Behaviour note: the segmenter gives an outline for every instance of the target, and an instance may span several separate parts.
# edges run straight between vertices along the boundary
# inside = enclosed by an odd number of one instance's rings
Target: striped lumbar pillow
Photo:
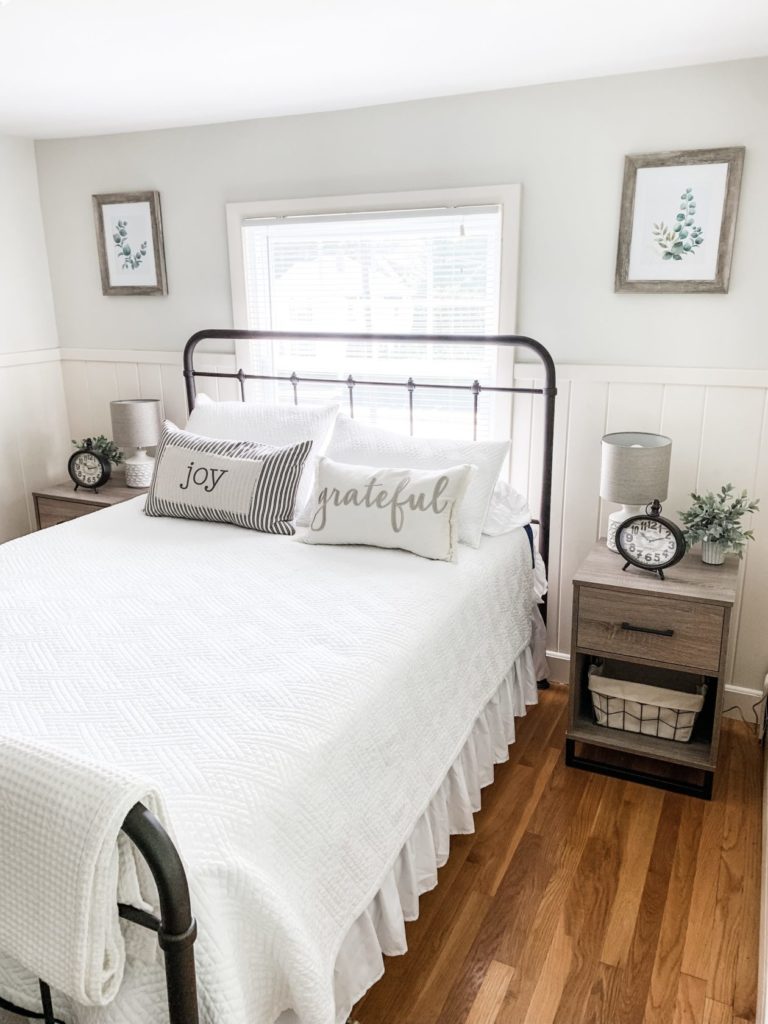
[[[254,442],[211,439],[183,431],[167,420],[156,453],[156,464],[144,511],[149,516],[164,516],[230,523],[262,532],[291,535],[295,532],[292,522],[297,486],[312,445],[310,440],[281,448]]]

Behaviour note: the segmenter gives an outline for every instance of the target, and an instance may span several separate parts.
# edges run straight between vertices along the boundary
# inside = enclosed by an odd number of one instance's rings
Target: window
[[[233,286],[236,324],[250,329],[352,333],[449,334],[496,334],[501,329],[504,205],[500,201],[369,210],[265,211],[266,216],[249,216],[239,203],[232,224],[238,232],[241,288]],[[267,346],[258,342],[239,350],[240,363],[251,372],[345,379],[348,374],[367,381],[393,380],[470,385],[475,378],[490,386],[500,381],[497,348],[366,341],[343,343],[294,340]],[[417,389],[413,401],[417,433],[468,435],[472,428],[472,402],[467,392]],[[395,429],[408,429],[408,406],[406,389],[355,386],[355,416]],[[301,384],[301,401],[348,400],[347,387]],[[480,402],[479,436],[490,436],[498,403],[486,395]],[[260,397],[291,401],[293,393],[289,384],[262,388]]]

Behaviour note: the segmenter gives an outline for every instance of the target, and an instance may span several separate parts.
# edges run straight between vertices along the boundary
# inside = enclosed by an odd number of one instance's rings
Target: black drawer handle
[[[639,632],[667,637],[671,637],[675,634],[673,629],[659,629],[648,627],[633,625],[627,622],[622,622],[621,627],[622,630]]]

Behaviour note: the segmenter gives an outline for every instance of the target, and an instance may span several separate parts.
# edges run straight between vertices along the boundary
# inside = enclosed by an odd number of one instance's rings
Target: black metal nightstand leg
[[[702,784],[688,783],[671,779],[665,779],[648,772],[609,765],[575,754],[575,740],[566,737],[565,752],[565,765],[619,779],[638,783],[711,801],[713,786],[713,772],[704,772],[704,780]]]
[[[712,799],[714,777],[714,773],[710,772],[705,772],[705,781],[703,785],[701,795],[703,799],[710,800]]]

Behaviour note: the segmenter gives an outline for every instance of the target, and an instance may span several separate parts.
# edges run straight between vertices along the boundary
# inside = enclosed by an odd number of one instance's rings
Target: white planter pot
[[[724,563],[726,552],[726,546],[720,541],[710,541],[704,540],[701,546],[701,556],[702,560],[705,564],[716,565],[720,565]]]

